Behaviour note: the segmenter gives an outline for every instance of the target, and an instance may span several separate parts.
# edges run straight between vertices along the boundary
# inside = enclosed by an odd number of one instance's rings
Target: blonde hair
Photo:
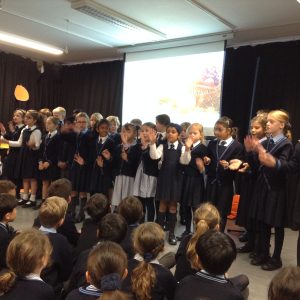
[[[204,233],[210,229],[214,229],[220,224],[221,218],[218,209],[211,203],[207,202],[200,205],[200,207],[196,210],[194,214],[195,232],[188,243],[186,256],[190,263],[192,268],[197,270],[199,269],[198,258],[197,253],[195,248],[198,240]]]
[[[86,114],[88,113],[82,112],[78,112],[80,113],[76,114],[75,119],[77,122],[78,118],[85,118],[88,124],[90,120],[88,115]]]
[[[62,107],[55,107],[57,108],[53,109],[52,113],[60,113],[65,119],[66,115],[66,109]]]
[[[118,116],[108,116],[106,119],[111,123],[115,123],[118,128],[120,126],[120,122]]]
[[[92,112],[92,116],[91,114],[90,119],[95,118],[96,121],[99,121],[103,119],[103,117],[101,113],[97,112],[93,113]]]
[[[151,300],[151,292],[156,282],[156,275],[155,271],[153,267],[150,263],[151,260],[155,259],[158,255],[164,248],[164,232],[162,228],[157,224],[153,222],[148,222],[140,225],[136,228],[133,234],[133,245],[135,252],[142,256],[144,258],[132,272],[131,280],[132,282],[132,290],[138,300]]]
[[[16,236],[14,238],[10,243],[7,250],[7,254],[6,259],[9,270],[5,272],[0,275],[0,293],[6,293],[14,286],[17,276],[24,277],[32,273],[38,268],[42,267],[44,263],[48,261],[52,251],[52,247],[48,238],[48,237],[38,230],[36,229],[30,229],[22,232]]]
[[[67,203],[65,199],[60,197],[54,196],[46,199],[42,204],[39,211],[39,217],[41,225],[45,227],[49,228],[53,227],[59,223],[61,219],[64,219],[66,214],[67,208]]]
[[[205,141],[204,130],[203,125],[202,125],[199,123],[193,123],[188,127],[187,131],[188,135],[190,130],[192,127],[198,128],[196,129],[200,132],[201,136],[200,139],[201,143],[205,145]]]
[[[287,135],[288,131],[289,130],[291,129],[291,125],[289,119],[289,113],[284,110],[274,110],[270,111],[269,114],[267,114],[272,116],[278,121],[284,125],[283,132],[284,135]]]

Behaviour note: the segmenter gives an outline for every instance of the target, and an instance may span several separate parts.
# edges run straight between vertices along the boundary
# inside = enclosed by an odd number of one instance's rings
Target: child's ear
[[[67,201],[67,202],[69,205],[72,199],[71,195],[69,195]]]
[[[88,271],[87,270],[85,274],[86,280],[90,285],[91,281],[91,278]]]
[[[128,273],[128,269],[126,268],[124,271],[123,275],[122,276],[122,280],[123,280],[127,277]]]
[[[215,230],[219,231],[220,229],[220,224],[218,224],[215,226]]]
[[[62,218],[58,223],[57,228],[61,226],[62,226],[63,222],[64,224],[65,218]]]

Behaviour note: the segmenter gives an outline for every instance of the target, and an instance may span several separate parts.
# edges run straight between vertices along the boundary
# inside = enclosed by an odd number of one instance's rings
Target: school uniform
[[[39,149],[41,142],[41,132],[35,125],[29,128],[28,126],[22,129],[22,130],[18,141],[9,141],[9,147],[20,147],[20,170],[21,170],[20,174],[21,178],[26,179],[33,178],[38,179],[38,165]],[[33,141],[35,145],[35,149],[31,149],[31,148],[27,146],[27,142]]]
[[[16,232],[13,227],[12,227],[7,224],[0,222],[0,269],[5,268],[7,268],[6,259],[6,255],[7,249],[11,240],[13,239],[16,234]]]
[[[208,156],[211,160],[210,164],[206,167],[207,179],[206,194],[207,199],[206,200],[214,204],[218,209],[221,215],[222,219],[222,231],[226,227],[227,215],[231,212],[232,200],[234,192],[234,179],[236,172],[232,171],[229,169],[225,169],[218,163],[222,160],[229,161],[233,159],[242,159],[243,150],[243,146],[237,141],[231,137],[226,140],[222,141],[216,139],[209,142],[207,149]]]
[[[91,158],[91,164],[92,168],[91,172],[90,189],[91,193],[102,193],[108,196],[109,189],[113,187],[112,181],[112,177],[113,157],[115,149],[115,143],[109,136],[103,137],[96,136],[98,137],[94,138],[91,144],[90,154]],[[108,150],[112,157],[108,160],[102,155],[103,150]],[[98,166],[96,159],[101,156],[103,160],[103,167]]]
[[[54,181],[60,177],[60,171],[57,165],[58,164],[58,160],[59,150],[60,149],[62,144],[60,136],[57,132],[56,130],[44,136],[40,149],[40,153],[39,162],[48,162],[50,166],[46,169],[40,171],[40,176],[42,180]]]
[[[100,299],[102,294],[102,291],[101,291],[93,285],[89,285],[87,286],[83,286],[70,292],[66,298],[66,300],[87,300]]]
[[[8,154],[5,160],[4,164],[4,168],[3,172],[6,177],[10,180],[17,184],[19,184],[20,179],[20,165],[21,167],[20,158],[20,148],[18,147],[11,147],[8,152]],[[25,125],[21,124],[15,127],[15,131],[13,132],[9,132],[4,135],[4,138],[10,141],[18,141],[19,138],[22,130],[24,129]]]
[[[34,274],[30,274],[24,278],[17,277],[16,281],[13,287],[6,293],[0,296],[1,299],[6,300],[15,300],[19,299],[26,300],[56,300],[55,295],[52,287],[44,282],[39,276]]]
[[[118,145],[115,152],[114,159],[114,174],[116,175],[115,180],[114,188],[112,198],[112,206],[118,206],[121,200],[129,196],[133,196],[133,188],[134,180],[138,166],[140,160],[141,150],[139,145],[135,143],[127,147],[123,145]],[[128,160],[126,161],[121,158],[121,152],[124,150],[127,154]]]
[[[47,267],[43,270],[41,274],[41,278],[47,283],[51,285],[54,289],[56,294],[59,295],[62,289],[64,281],[68,280],[71,273],[73,264],[71,248],[66,238],[62,234],[57,233],[56,229],[52,228],[46,228],[42,225],[39,230],[49,237],[49,239],[52,246],[51,261],[51,265]]]
[[[174,294],[177,284],[175,279],[170,271],[159,264],[158,260],[154,260],[150,262],[155,272],[156,276],[156,280],[154,285],[151,291],[151,300],[162,300],[164,299],[171,300],[174,298]],[[137,267],[142,259],[140,255],[136,255],[135,258],[128,261],[128,273],[127,277],[123,281],[121,289],[127,292],[132,293],[131,282],[131,278],[133,270]]]
[[[227,279],[223,276],[219,276],[211,275],[204,271],[200,271],[193,275],[189,275],[179,282],[178,286],[175,293],[175,300],[183,300],[187,299],[192,300],[204,299],[213,300],[240,300],[244,299],[244,298],[240,291],[234,287],[232,283]]]

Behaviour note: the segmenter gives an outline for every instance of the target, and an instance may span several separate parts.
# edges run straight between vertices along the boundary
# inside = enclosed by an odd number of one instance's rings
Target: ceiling
[[[147,31],[139,30],[128,30],[102,20],[87,15],[71,7],[73,0],[0,0],[0,30],[42,42],[66,50],[62,56],[54,56],[7,45],[0,44],[0,50],[17,54],[37,60],[66,64],[108,60],[122,58],[122,52],[119,47],[159,42],[163,43],[169,40],[186,40],[190,37],[214,36],[219,33],[233,33],[233,38],[228,41],[228,45],[239,45],[279,39],[287,40],[300,38],[300,5],[294,0],[141,0],[84,0],[100,4],[138,22],[141,27],[147,27]]]

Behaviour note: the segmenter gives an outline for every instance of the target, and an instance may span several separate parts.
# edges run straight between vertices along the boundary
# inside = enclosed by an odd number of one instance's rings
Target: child
[[[14,236],[15,236],[16,232],[13,227],[9,226],[9,223],[13,222],[15,220],[17,212],[16,208],[17,204],[17,202],[14,195],[6,194],[1,193],[0,196],[0,267],[1,269],[6,267],[6,260],[5,262],[7,248],[10,242]]]
[[[115,151],[115,144],[113,140],[108,136],[109,130],[109,122],[105,119],[103,119],[97,123],[96,129],[98,134],[95,137],[91,145],[90,153],[92,165],[91,177],[90,188],[91,193],[101,193],[109,197],[109,189],[113,188],[112,179],[113,155]]]
[[[51,254],[51,266],[44,269],[41,276],[45,282],[51,285],[54,289],[56,295],[60,295],[63,286],[63,282],[69,278],[73,265],[71,248],[66,238],[57,232],[57,228],[59,228],[64,221],[67,209],[67,202],[63,198],[57,197],[49,197],[43,202],[39,211],[39,219],[41,224],[40,231],[47,235],[52,245],[53,250]]]
[[[112,204],[113,208],[119,205],[120,201],[126,197],[133,195],[133,188],[134,180],[140,159],[141,151],[139,144],[136,143],[136,139],[137,133],[135,126],[129,123],[122,126],[121,136],[122,140],[122,144],[118,145],[115,152],[115,172],[116,176],[112,198]]]
[[[52,112],[53,116],[59,119],[59,124],[58,128],[60,131],[60,129],[64,124],[64,120],[66,117],[66,109],[62,107],[56,107]]]
[[[158,168],[158,164],[159,160],[155,160],[151,159],[149,151],[150,151],[149,145],[150,141],[149,137],[149,133],[153,131],[156,133],[156,126],[150,122],[142,124],[140,137],[141,139],[140,147],[142,152],[141,158],[134,182],[133,194],[140,199],[143,206],[144,215],[145,219],[147,215],[147,221],[154,221],[155,215],[155,208],[154,199],[156,192],[157,181],[157,177],[159,172]]]
[[[90,126],[89,126],[92,131],[98,129],[95,127],[99,124],[97,123],[100,122],[103,118],[102,114],[98,113],[100,112],[97,112],[93,113],[90,117]]]
[[[223,233],[213,230],[209,230],[198,239],[195,247],[198,258],[197,267],[198,272],[194,275],[190,275],[181,280],[176,290],[175,296],[175,300],[187,299],[187,294],[189,300],[205,299],[224,300],[240,300],[244,299],[243,296],[237,288],[226,278],[225,274],[229,269],[235,259],[237,254],[235,245],[232,239]]]
[[[156,116],[156,126],[158,134],[157,135],[157,141],[158,145],[166,141],[166,130],[168,126],[170,123],[170,117],[166,114],[161,114]]]
[[[38,112],[34,110],[27,110],[25,117],[25,121],[26,127],[22,130],[18,141],[11,141],[3,140],[8,142],[10,147],[21,147],[20,153],[21,161],[21,176],[23,180],[23,184],[24,192],[22,195],[22,199],[17,203],[20,205],[24,205],[25,208],[34,207],[36,206],[36,195],[38,184],[37,186],[38,170],[38,162],[39,150],[41,142],[41,138],[44,125],[42,116]],[[31,189],[30,199],[29,197],[29,189]]]
[[[118,145],[122,142],[120,134],[118,133],[118,129],[120,126],[120,122],[118,117],[116,116],[108,116],[106,119],[109,121],[110,125],[109,129],[110,135],[110,136],[114,141],[116,145]]]
[[[185,146],[185,142],[188,136],[187,131],[188,129],[191,125],[192,124],[188,122],[184,122],[181,124],[180,125],[182,129],[180,136],[180,140],[183,146],[184,144]]]
[[[204,178],[204,173],[205,169],[204,165],[203,160],[207,153],[207,149],[204,143],[204,139],[203,126],[198,123],[193,123],[187,130],[188,137],[185,143],[185,149],[189,151],[188,154],[191,157],[188,165],[184,166],[184,174],[182,196],[181,200],[185,210],[185,218],[186,228],[181,237],[181,238],[191,233],[192,214],[200,204],[204,202],[205,191]]]
[[[295,266],[291,266],[282,269],[274,276],[269,286],[268,295],[268,300],[295,300],[299,299],[300,291],[300,284],[299,286],[300,278],[300,268]]]
[[[230,170],[229,165],[229,161],[233,159],[241,159],[243,151],[243,147],[238,141],[233,139],[233,121],[227,117],[222,117],[215,123],[214,132],[216,139],[211,141],[208,145],[208,156],[204,158],[204,162],[207,166],[207,201],[212,202],[218,208],[222,218],[221,231],[225,230],[227,220],[227,216],[231,210],[233,194],[234,194],[233,184],[235,175],[235,172]]]
[[[221,220],[220,215],[216,207],[210,203],[203,203],[194,213],[194,227],[195,231],[193,235],[191,234],[184,236],[180,244],[175,257],[176,261],[176,266],[175,277],[177,281],[181,281],[184,277],[188,275],[195,274],[195,269],[197,265],[197,255],[195,247],[198,240],[200,236],[210,229],[218,230],[220,225],[219,225]]]
[[[95,246],[90,253],[87,262],[87,267],[86,278],[89,285],[80,287],[79,289],[74,290],[67,296],[66,300],[94,299],[109,300],[117,299],[120,300],[128,300],[126,293],[119,291],[122,281],[127,275],[127,256],[119,245],[113,242],[107,241]]]
[[[111,241],[120,244],[126,236],[127,228],[127,224],[125,219],[121,215],[113,213],[109,213],[103,217],[98,227],[98,244],[100,244],[104,241]],[[68,287],[68,291],[78,288],[86,283],[86,278],[85,276],[87,268],[87,260],[88,256],[92,249],[92,247],[84,251],[80,254],[75,264],[70,278]]]
[[[138,198],[131,196],[122,200],[118,207],[117,211],[127,222],[128,227],[126,235],[121,244],[122,247],[126,253],[129,259],[133,258],[134,254],[132,239],[132,236],[133,232],[138,226],[140,222],[143,217],[143,207]]]
[[[0,194],[5,193],[5,194],[9,194],[15,197],[16,197],[16,187],[14,183],[12,181],[8,180],[0,180]]]
[[[128,277],[124,280],[123,289],[127,291],[132,291],[136,299],[140,300],[144,300],[153,299],[151,300],[165,299],[172,300],[174,296],[174,292],[177,284],[175,279],[170,271],[159,264],[157,257],[164,249],[164,231],[157,223],[149,222],[140,225],[134,232],[133,237],[133,241],[134,249],[136,254],[134,259],[128,261]]]
[[[87,193],[89,190],[89,159],[90,161],[89,152],[89,146],[91,142],[91,136],[88,131],[89,117],[85,112],[81,112],[76,115],[76,124],[74,132],[66,132],[62,131],[62,139],[66,141],[70,144],[74,146],[72,154],[73,154],[73,160],[70,167],[70,179],[72,183],[72,191],[73,205],[75,202],[77,196],[79,192],[79,198],[80,206],[78,215],[75,218],[75,222],[79,223],[83,221],[85,217],[84,212],[84,207],[86,203],[87,197]]]
[[[83,223],[80,236],[77,244],[76,253],[79,254],[85,250],[90,248],[95,245],[98,239],[97,234],[99,224],[104,216],[109,213],[110,209],[110,204],[107,197],[103,194],[94,194],[88,199],[86,204],[85,209],[89,217]]]
[[[51,182],[59,178],[58,158],[59,152],[61,148],[61,140],[57,130],[59,123],[59,119],[51,116],[46,119],[46,129],[48,133],[43,139],[41,146],[40,152],[39,165],[40,176],[42,180],[42,202],[48,197],[48,189]]]
[[[136,118],[134,119],[133,119],[129,122],[132,124],[136,127],[137,133],[137,137],[138,141],[140,140],[140,136],[142,124],[142,121],[140,119]]]
[[[163,228],[167,211],[168,209],[168,218],[169,234],[168,241],[170,245],[176,245],[177,241],[174,233],[177,219],[176,217],[177,205],[181,197],[181,193],[183,173],[183,168],[181,164],[188,164],[190,160],[189,149],[182,148],[182,146],[178,141],[181,130],[181,128],[178,124],[170,123],[167,128],[167,143],[156,146],[156,139],[155,132],[150,133],[150,157],[156,160],[161,159],[162,163],[158,179],[157,186],[156,198],[160,200],[157,221]]]
[[[258,256],[252,259],[251,264],[256,265],[260,265],[263,270],[274,270],[282,267],[281,254],[284,238],[284,233],[286,206],[286,180],[285,173],[278,169],[261,166],[258,171],[258,175],[254,189],[251,207],[251,217],[260,224],[259,248],[261,252]],[[289,125],[289,117],[286,112],[279,110],[269,112],[267,120],[267,131],[270,137],[261,144],[265,151],[269,153],[277,159],[279,165],[283,164],[291,158],[293,149],[291,142],[285,136],[286,130]],[[272,257],[269,256],[269,249],[272,227],[275,227],[275,245]],[[247,139],[245,143],[247,148]],[[256,142],[258,147],[259,142]]]
[[[19,198],[20,187],[21,189],[20,160],[20,147],[11,147],[8,152],[6,159],[4,163],[4,175],[10,180],[16,184],[17,188],[18,196]],[[6,133],[4,126],[1,132],[5,139],[13,141],[18,141],[22,130],[25,126],[24,123],[25,111],[21,109],[14,110],[13,119],[13,129]]]
[[[7,263],[9,270],[4,271],[0,276],[0,294],[4,293],[0,299],[9,300],[21,299],[26,300],[53,300],[55,297],[52,287],[45,283],[40,277],[41,272],[48,263],[52,249],[48,237],[34,229],[24,231],[15,237],[9,245],[7,253]]]

